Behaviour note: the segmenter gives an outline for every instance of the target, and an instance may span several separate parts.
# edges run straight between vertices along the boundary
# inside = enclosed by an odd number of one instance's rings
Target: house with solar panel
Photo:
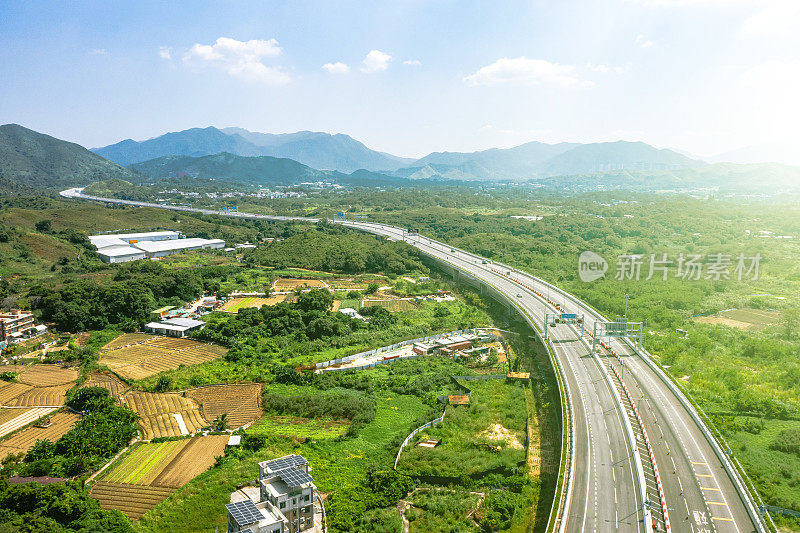
[[[278,459],[259,463],[260,475],[260,493],[262,501],[268,501],[278,508],[289,521],[288,533],[294,533],[308,529],[314,525],[314,516],[315,510],[314,501],[316,489],[313,478],[309,473],[309,465],[307,460],[299,455],[289,455]]]
[[[313,478],[309,473],[309,463],[304,457],[297,455],[289,455],[280,458],[259,463],[259,486],[243,488],[231,494],[231,503],[226,506],[228,513],[228,533],[246,532],[259,533],[297,533],[314,527],[316,489]]]

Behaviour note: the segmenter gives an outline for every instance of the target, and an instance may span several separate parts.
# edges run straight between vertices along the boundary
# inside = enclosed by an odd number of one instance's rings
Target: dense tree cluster
[[[10,466],[10,468],[24,475],[42,476],[46,475],[70,477],[90,471],[109,459],[129,442],[137,432],[136,420],[138,416],[129,409],[115,405],[107,389],[96,387],[87,387],[70,391],[66,405],[85,414],[70,430],[54,443],[44,440],[37,441],[33,447],[24,457],[22,463]]]
[[[249,264],[267,266],[276,268],[299,267],[315,270],[356,274],[367,272],[381,272],[389,274],[401,274],[406,272],[427,270],[417,256],[415,251],[403,243],[386,241],[370,236],[323,224],[318,230],[311,231],[252,250],[245,258]]]
[[[116,510],[110,511],[102,510],[97,501],[89,496],[87,488],[79,481],[44,485],[34,483],[10,484],[6,479],[0,479],[0,528],[5,533],[44,531],[56,533],[83,532],[131,533],[135,531],[130,522],[121,512]]]
[[[167,269],[159,262],[139,261],[120,266],[109,284],[100,284],[92,280],[77,280],[69,282],[54,290],[42,286],[31,290],[33,307],[41,311],[43,319],[55,322],[59,329],[70,331],[101,329],[108,325],[115,325],[128,330],[135,330],[148,320],[150,311],[159,305],[176,304],[180,305],[197,297],[205,290],[219,289],[219,280],[229,273],[230,269],[225,267],[207,267],[190,270],[186,269]]]

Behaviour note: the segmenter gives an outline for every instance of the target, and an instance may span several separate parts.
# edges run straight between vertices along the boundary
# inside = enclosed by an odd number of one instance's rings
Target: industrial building
[[[221,249],[226,245],[221,239],[182,238],[181,232],[173,231],[158,231],[156,232],[94,235],[89,237],[90,242],[95,246],[102,261],[109,263],[118,263],[148,258],[152,259],[187,250],[208,249]]]
[[[206,249],[223,249],[226,243],[220,239],[185,238],[185,239],[151,242],[139,242],[132,246],[143,250],[148,258],[157,258],[166,256],[175,253],[189,250]]]
[[[231,494],[231,503],[226,505],[228,513],[228,533],[236,533],[242,531],[256,533],[296,533],[314,527],[316,489],[313,478],[309,473],[308,461],[300,455],[289,455],[276,459],[259,463],[259,492],[245,488]]]
[[[199,331],[205,327],[205,322],[186,318],[175,317],[162,320],[159,322],[150,322],[144,325],[146,331],[162,335],[174,337],[184,337],[195,331]]]

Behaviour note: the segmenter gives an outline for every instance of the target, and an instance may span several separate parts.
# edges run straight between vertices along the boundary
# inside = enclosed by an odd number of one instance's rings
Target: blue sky
[[[800,2],[793,0],[539,0],[496,2],[477,1],[307,2],[303,1],[133,2],[0,2],[0,123],[14,122],[92,148],[128,138],[141,139],[195,126],[239,126],[266,133],[311,130],[346,133],[377,149],[405,156],[420,156],[435,150],[467,150],[511,146],[532,140],[569,141],[638,140],[707,155],[768,141],[800,144],[796,125],[800,123]]]

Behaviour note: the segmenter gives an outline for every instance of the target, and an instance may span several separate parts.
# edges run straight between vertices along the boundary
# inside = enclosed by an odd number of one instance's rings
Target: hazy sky
[[[266,133],[311,130],[346,133],[377,149],[405,156],[420,156],[435,150],[473,150],[495,146],[506,147],[533,140],[560,141],[638,140],[707,155],[768,141],[800,144],[800,0],[679,0],[379,1],[349,2],[345,1],[85,2],[19,2],[0,0],[0,123],[14,122],[91,148],[128,138],[141,139],[195,126],[239,126]]]

